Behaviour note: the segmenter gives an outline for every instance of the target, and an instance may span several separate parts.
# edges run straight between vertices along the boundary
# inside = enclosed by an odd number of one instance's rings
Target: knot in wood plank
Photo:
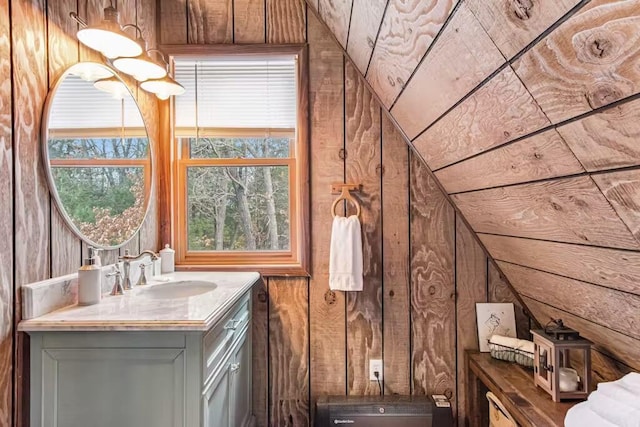
[[[529,20],[532,16],[532,12],[534,5],[533,0],[511,0],[511,9],[514,16],[518,19],[524,21]]]
[[[589,105],[592,109],[596,109],[616,101],[622,98],[628,94],[630,95],[629,90],[618,86],[613,82],[601,82],[593,89],[584,95]]]
[[[335,292],[329,290],[325,293],[324,297],[325,301],[328,305],[333,305],[336,301],[337,298]]]

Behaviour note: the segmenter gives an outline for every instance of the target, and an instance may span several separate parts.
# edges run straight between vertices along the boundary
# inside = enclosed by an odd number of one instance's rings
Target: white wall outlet
[[[381,359],[371,359],[369,362],[369,366],[370,380],[372,381],[376,381],[379,379],[381,382],[383,378],[383,364]],[[378,371],[379,375],[377,379],[374,373]]]

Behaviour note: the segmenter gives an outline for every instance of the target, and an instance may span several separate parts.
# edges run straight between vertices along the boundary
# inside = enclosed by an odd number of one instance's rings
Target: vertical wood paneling
[[[497,303],[513,303],[514,307],[516,323],[516,331],[519,338],[524,339],[531,339],[530,331],[531,327],[530,318],[525,312],[521,301],[514,295],[505,278],[493,262],[489,262],[488,277],[488,302]],[[541,322],[545,319],[539,319]]]
[[[410,329],[409,252],[409,149],[387,116],[382,117],[382,157],[383,173],[382,192],[383,256],[383,316],[384,374],[383,381],[385,394],[410,394],[410,351],[411,333]]]
[[[42,173],[39,148],[41,108],[47,93],[47,78],[46,5],[44,0],[25,0],[11,4],[11,25],[13,104],[20,107],[14,109],[13,124],[14,154],[14,318],[17,323],[21,318],[21,285],[48,278],[50,274],[49,233],[50,228],[49,213],[50,206],[48,190]],[[28,372],[28,339],[24,333],[17,333],[15,342],[14,413],[14,423],[18,426],[25,425],[29,408],[27,393],[29,377]]]
[[[366,73],[376,40],[386,6],[388,0],[353,0],[348,43],[346,49],[351,59],[363,76]]]
[[[297,0],[267,0],[267,43],[304,43],[307,37],[305,24],[307,19],[306,8],[304,2]]]
[[[487,259],[483,250],[474,238],[473,234],[458,215],[456,219],[456,251],[455,255],[456,271],[456,326],[457,336],[456,340],[457,352],[456,368],[457,372],[457,398],[458,426],[465,426],[466,413],[465,406],[468,386],[466,382],[467,376],[465,371],[464,356],[465,350],[475,350],[479,349],[475,304],[487,301],[486,283],[487,279]]]
[[[274,426],[280,425],[301,426],[309,425],[309,366],[308,361],[309,355],[308,292],[308,278],[270,278],[268,283],[269,303],[269,366],[270,378],[269,391],[270,421],[269,425]]]
[[[266,4],[266,0],[233,0],[234,10],[234,43],[265,43],[265,30],[266,26],[265,19],[266,14],[265,10]]]
[[[226,43],[231,43],[233,39],[233,27],[232,0],[221,0],[217,1],[199,0],[188,0],[188,43],[195,44]]]
[[[387,9],[372,56],[367,78],[376,93],[385,107],[390,107],[408,81],[411,75],[447,19],[455,4],[456,0],[390,0]]]
[[[13,341],[13,219],[14,212],[13,205],[13,158],[12,135],[12,107],[11,74],[11,50],[9,4],[8,0],[0,0],[0,75],[5,76],[0,82],[0,205],[4,208],[0,209],[0,427],[10,427],[12,423],[13,389],[13,372],[12,367],[14,346]]]
[[[427,172],[426,168],[414,154],[411,159],[411,312],[413,341],[412,356],[412,392],[416,394],[426,394],[435,393],[444,394],[451,397],[455,409],[456,387],[456,349],[454,261],[455,215],[453,209]]]
[[[268,349],[269,345],[268,326],[268,315],[269,305],[267,289],[263,280],[261,280],[252,288],[252,390],[252,408],[256,423],[256,427],[266,427],[269,425],[268,410],[268,372],[269,356]]]
[[[590,2],[516,62],[513,67],[535,99],[552,122],[556,123],[611,103],[640,91],[640,71],[636,65],[640,57],[638,26],[640,19],[640,10],[635,0],[595,0]]]
[[[310,155],[312,165],[322,165],[322,167],[311,167],[312,233],[312,273],[309,296],[311,377],[310,382],[312,403],[322,394],[345,394],[347,389],[345,369],[335,369],[346,366],[346,336],[345,297],[342,292],[333,292],[328,289],[329,235],[332,219],[330,210],[334,197],[330,192],[330,183],[344,181],[344,163],[340,156],[344,146],[344,131],[343,127],[344,113],[343,60],[341,52],[328,33],[314,15],[310,15],[308,23],[308,37],[311,48],[309,54],[311,136]]]
[[[363,189],[358,195],[362,210],[360,219],[362,226],[363,260],[363,269],[364,283],[362,292],[351,292],[347,294],[347,363],[348,393],[353,395],[378,394],[379,390],[377,384],[369,380],[369,359],[382,359],[382,239],[381,206],[381,114],[379,105],[374,100],[352,64],[347,63],[345,73],[345,84],[346,98],[345,102],[346,138],[346,181],[360,183]],[[348,215],[354,211],[348,210]]]
[[[159,14],[158,37],[161,44],[186,44],[188,28],[187,21],[187,0],[158,0]]]
[[[413,76],[391,110],[403,131],[412,139],[444,113],[472,89],[504,63],[504,59],[487,34],[475,18],[464,2],[457,10],[425,59],[417,68]],[[430,100],[425,103],[425,96]]]

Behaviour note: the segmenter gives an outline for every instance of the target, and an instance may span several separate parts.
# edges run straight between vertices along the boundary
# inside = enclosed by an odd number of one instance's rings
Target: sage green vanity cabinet
[[[31,332],[31,427],[145,427],[242,427],[251,423],[251,302],[249,290],[207,331],[69,331],[61,332],[45,331]]]

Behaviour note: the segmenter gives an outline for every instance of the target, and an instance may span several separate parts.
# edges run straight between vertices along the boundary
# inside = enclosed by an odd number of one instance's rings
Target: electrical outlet
[[[371,359],[369,362],[369,366],[370,380],[372,381],[376,381],[379,379],[381,382],[383,378],[383,364],[381,359]],[[374,373],[378,371],[379,375],[377,379]]]

